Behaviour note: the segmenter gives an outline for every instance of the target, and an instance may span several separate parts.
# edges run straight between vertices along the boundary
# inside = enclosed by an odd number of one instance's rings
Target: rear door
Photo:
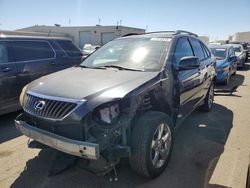
[[[30,82],[40,77],[51,73],[54,72],[54,67],[53,69],[55,58],[55,53],[48,42],[49,41],[43,40],[17,40],[11,42],[11,46],[13,50],[14,55],[16,64],[17,64],[18,80],[20,86],[19,91],[24,86]]]
[[[74,45],[72,41],[68,40],[56,40],[58,41],[53,41],[53,45],[55,48],[57,55],[57,59],[55,67],[56,71],[62,70],[67,68],[72,67],[76,65],[81,63],[82,53],[79,48]]]
[[[180,109],[179,114],[183,117],[185,117],[188,113],[192,111],[192,110],[196,104],[198,99],[199,89],[198,89],[200,81],[200,73],[199,68],[196,69],[179,71],[178,74],[178,78],[179,84],[178,84],[180,95]],[[190,56],[194,56],[194,54],[189,40],[187,37],[183,37],[179,39],[178,39],[175,50],[174,57],[174,58],[178,68],[179,64],[179,61],[184,57]]]
[[[211,83],[212,69],[213,64],[211,59],[211,55],[210,55],[206,53],[207,49],[205,48],[207,48],[201,41],[197,39],[192,37],[190,40],[194,51],[195,56],[199,58],[200,62],[200,80],[199,87],[196,88],[197,95],[199,100],[197,101],[198,105],[200,102],[206,95]]]
[[[18,105],[19,89],[18,91],[17,84],[17,68],[16,63],[12,60],[11,50],[8,44],[8,41],[0,41],[0,114],[4,113],[10,109],[10,108],[13,109],[13,107]]]

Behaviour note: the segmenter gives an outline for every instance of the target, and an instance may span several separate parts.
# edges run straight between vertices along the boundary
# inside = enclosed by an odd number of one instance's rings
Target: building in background
[[[228,42],[228,40],[214,40],[209,42],[211,43],[209,44],[222,45],[229,43]]]
[[[236,33],[231,37],[232,41],[248,42],[250,42],[250,32],[238,32]]]
[[[33,26],[21,29],[18,29],[17,32],[25,32],[25,33],[29,32],[41,34],[45,34],[47,36],[58,36],[67,37],[71,39],[78,47],[82,49],[82,47],[86,44],[98,45],[102,45],[118,37],[131,33],[139,33],[137,34],[145,33],[145,29],[136,28],[123,26],[99,26],[101,25],[94,26],[90,26],[68,27],[63,27],[59,25],[51,26],[40,25],[36,25],[34,26]]]
[[[209,44],[209,37],[207,36],[199,36],[197,37],[201,40],[206,44]]]

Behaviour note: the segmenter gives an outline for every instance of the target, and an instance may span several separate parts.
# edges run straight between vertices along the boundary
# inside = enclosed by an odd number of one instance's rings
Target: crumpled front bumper
[[[30,138],[31,138],[41,143],[53,148],[72,155],[77,156],[88,159],[92,159],[96,160],[100,157],[99,144],[80,141],[67,138],[47,131],[38,128],[30,125],[24,121],[19,118],[18,117],[15,121],[16,128],[23,134]]]

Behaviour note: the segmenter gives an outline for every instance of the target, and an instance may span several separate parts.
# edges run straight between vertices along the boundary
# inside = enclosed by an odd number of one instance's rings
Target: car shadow
[[[219,95],[226,96],[230,95],[231,96],[242,97],[240,96],[232,94],[234,93],[233,91],[231,95],[231,90],[235,89],[233,88],[239,89],[237,88],[241,86],[245,86],[244,84],[245,76],[240,74],[236,74],[236,75],[231,77],[228,85],[216,84],[215,87],[214,92],[215,90],[215,95]]]
[[[18,111],[16,112],[10,113],[5,115],[1,115],[0,118],[0,133],[1,131],[0,138],[0,144],[4,142],[8,141],[17,137],[21,136],[21,133],[16,129],[15,125],[14,120],[20,113],[20,111]]]
[[[214,104],[213,110],[208,113],[201,113],[196,111],[189,116],[178,129],[176,136],[174,148],[171,159],[166,169],[161,176],[153,180],[149,180],[139,176],[131,170],[128,164],[123,162],[117,169],[119,181],[115,182],[109,182],[109,176],[97,176],[86,171],[76,164],[71,167],[67,170],[53,177],[48,177],[48,173],[51,167],[54,151],[46,149],[39,152],[38,156],[28,161],[24,170],[11,186],[12,188],[17,187],[121,187],[152,187],[185,188],[201,188],[208,182],[213,170],[213,165],[216,165],[216,161],[223,151],[224,147],[233,124],[233,113],[230,109],[218,104]]]
[[[238,70],[236,71],[248,71],[250,68],[250,63],[249,65],[250,62],[250,61],[246,63],[244,67],[236,69]]]

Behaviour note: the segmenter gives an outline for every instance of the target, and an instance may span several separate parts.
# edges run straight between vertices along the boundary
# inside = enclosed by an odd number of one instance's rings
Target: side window
[[[231,52],[231,55],[234,56],[235,56],[235,52],[233,48],[230,48]]]
[[[190,44],[187,38],[180,38],[177,43],[175,52],[174,57],[175,55],[175,59],[177,63],[178,64],[181,58],[188,56],[193,56],[193,52]]]
[[[82,56],[82,54],[80,50],[71,42],[73,41],[65,40],[59,40],[57,41],[58,43],[67,54],[68,56],[73,57],[78,57]]]
[[[202,48],[204,52],[205,58],[209,58],[211,55],[211,54],[207,47],[202,43],[201,44]]]
[[[195,56],[199,58],[199,60],[201,60],[205,59],[204,53],[202,49],[201,45],[199,41],[195,39],[191,39],[191,43],[194,51]]]
[[[203,44],[201,44],[202,48],[205,58],[205,59],[209,57],[208,53],[207,53],[205,48]]]
[[[54,58],[54,52],[50,45],[45,41],[35,41],[31,40],[33,41],[13,41],[12,44],[12,48],[15,56],[15,60],[18,62],[22,61],[39,60],[51,58]]]
[[[211,56],[211,52],[210,51],[207,47],[208,46],[203,45],[205,49],[206,53],[207,52],[209,58]]]
[[[0,64],[7,63],[9,62],[8,57],[8,53],[7,48],[4,42],[0,42]]]

